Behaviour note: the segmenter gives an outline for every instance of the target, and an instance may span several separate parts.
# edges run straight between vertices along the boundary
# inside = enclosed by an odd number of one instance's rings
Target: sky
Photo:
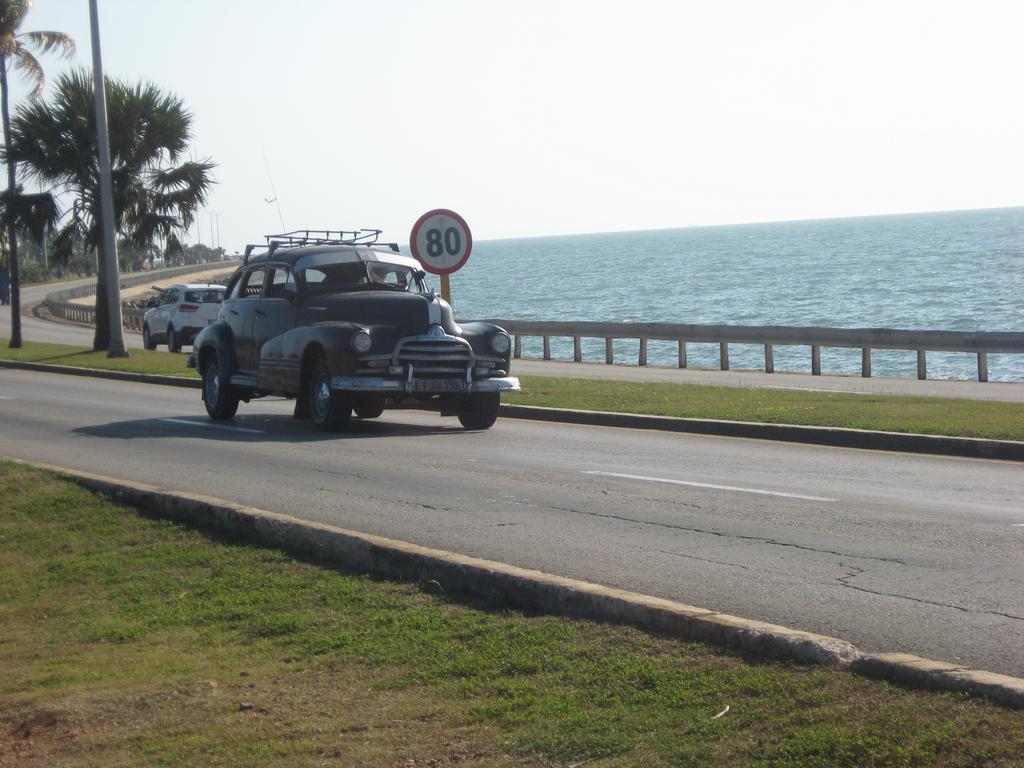
[[[544,235],[1023,205],[1024,197],[1023,3],[988,0],[772,0],[629,0],[361,0],[98,0],[103,60],[106,76],[129,81],[147,80],[183,98],[194,117],[194,154],[215,161],[217,184],[188,241],[216,242],[230,253],[283,229],[381,227],[386,239],[406,243],[414,221],[427,210],[445,206],[463,215],[477,240]],[[79,48],[73,60],[41,59],[50,81],[70,66],[91,66],[88,0],[36,0],[21,30],[61,30],[74,36]],[[14,75],[13,104],[27,91]]]

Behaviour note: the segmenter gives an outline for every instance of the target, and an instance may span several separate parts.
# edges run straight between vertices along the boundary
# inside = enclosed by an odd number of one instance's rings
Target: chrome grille
[[[467,340],[446,334],[441,326],[435,324],[426,334],[401,338],[396,344],[391,354],[366,356],[359,358],[362,365],[357,371],[357,375],[384,374],[388,376],[400,376],[404,379],[431,378],[469,377],[477,360]]]
[[[447,334],[440,325],[433,325],[427,334],[401,338],[396,344],[392,353],[387,355],[370,355],[359,358],[362,365],[357,371],[357,375],[385,374],[390,377],[400,376],[404,379],[464,377],[469,379],[476,364],[476,357],[468,340]]]
[[[474,356],[470,345],[464,340],[449,336],[441,338],[414,337],[403,339],[399,342],[392,358],[392,365],[410,366],[414,377],[433,376],[465,376],[467,369],[472,368]]]
[[[427,362],[469,365],[473,359],[473,354],[469,344],[461,340],[446,341],[410,339],[400,342],[393,359],[396,364]]]

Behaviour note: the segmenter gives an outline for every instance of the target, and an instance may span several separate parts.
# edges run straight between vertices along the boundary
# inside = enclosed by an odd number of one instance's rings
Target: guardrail
[[[91,325],[95,324],[95,306],[73,303],[68,300],[96,293],[95,282],[85,285],[53,292],[47,295],[45,302],[51,314],[64,319]],[[127,275],[120,278],[120,285],[122,289],[163,280],[223,266],[225,270],[234,269],[239,263],[235,261],[223,261],[184,266]],[[145,308],[122,305],[123,324],[125,328],[141,331]]]
[[[764,346],[764,371],[774,373],[774,346],[808,346],[811,351],[811,374],[821,375],[821,348],[859,348],[861,352],[861,376],[871,377],[871,354],[874,349],[911,350],[917,353],[917,378],[927,379],[927,351],[976,353],[978,381],[988,382],[988,353],[1024,354],[1024,332],[982,332],[926,331],[874,328],[852,329],[813,327],[700,325],[686,324],[491,320],[514,336],[514,357],[522,357],[522,339],[527,336],[543,338],[543,359],[551,360],[550,338],[573,338],[573,361],[582,362],[582,338],[603,338],[605,342],[605,363],[614,364],[614,339],[639,340],[638,366],[647,366],[648,340],[676,341],[678,345],[678,367],[687,368],[687,343],[706,343],[719,344],[720,370],[729,370],[729,344],[755,344]]]
[[[779,346],[809,346],[812,375],[821,375],[821,348],[859,348],[861,352],[861,376],[872,376],[872,351],[876,349],[915,351],[917,356],[917,378],[927,379],[927,351],[973,353],[977,359],[977,378],[981,383],[989,380],[988,353],[1024,354],[1024,332],[970,332],[873,328],[850,329],[817,327],[704,325],[659,323],[626,323],[489,320],[503,327],[514,337],[514,357],[522,358],[522,338],[543,338],[543,359],[552,360],[550,338],[573,338],[573,361],[582,362],[582,338],[605,339],[605,363],[614,364],[614,339],[626,339],[639,341],[638,366],[647,366],[648,341],[675,341],[678,346],[678,367],[687,368],[687,343],[707,343],[719,345],[720,370],[729,371],[729,344],[763,344],[765,373],[774,373],[774,347]],[[54,315],[78,322],[94,324],[93,306],[70,303],[66,300],[93,293],[95,285],[88,285],[47,295],[47,305]],[[127,276],[121,279],[122,288],[196,272],[196,265]],[[141,330],[145,308],[123,307],[124,327]],[[237,262],[220,262],[226,269],[235,266]]]

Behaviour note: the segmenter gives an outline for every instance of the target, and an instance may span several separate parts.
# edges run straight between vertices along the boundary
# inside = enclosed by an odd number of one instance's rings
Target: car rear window
[[[224,291],[219,289],[207,289],[205,290],[199,290],[187,291],[185,294],[185,301],[191,303],[220,303],[223,299],[224,295]]]
[[[300,270],[298,274],[309,290],[318,293],[323,293],[344,290],[351,290],[368,284],[365,265],[361,262],[343,262],[331,264],[324,264]]]

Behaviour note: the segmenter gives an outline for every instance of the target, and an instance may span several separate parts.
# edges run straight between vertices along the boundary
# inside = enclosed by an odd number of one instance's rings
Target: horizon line
[[[775,224],[836,221],[918,215],[965,213],[1024,209],[1024,205],[1007,205],[987,207],[922,210],[909,210],[880,213],[856,214],[799,218],[742,221],[712,224],[695,224],[679,226],[659,226],[636,229],[618,229],[598,231],[536,234],[499,237],[479,238],[479,242],[493,242],[510,240],[584,236],[589,235],[644,233],[678,230],[699,229]]]

